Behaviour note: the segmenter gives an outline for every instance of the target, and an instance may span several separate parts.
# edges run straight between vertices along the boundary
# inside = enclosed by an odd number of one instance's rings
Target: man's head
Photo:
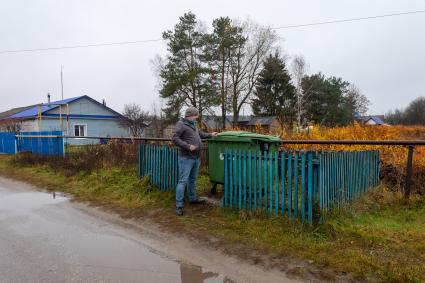
[[[194,121],[198,118],[199,114],[199,112],[197,108],[195,107],[188,107],[185,112],[185,118],[188,120]]]

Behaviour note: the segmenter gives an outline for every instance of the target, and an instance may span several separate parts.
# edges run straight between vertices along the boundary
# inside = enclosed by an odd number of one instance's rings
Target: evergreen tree
[[[282,126],[285,125],[291,127],[296,118],[296,92],[295,88],[291,82],[291,79],[286,68],[285,63],[278,53],[271,55],[263,62],[263,70],[261,71],[255,87],[254,95],[252,101],[252,110],[255,115],[272,116],[277,116]]]
[[[167,41],[168,53],[165,64],[161,66],[159,74],[162,87],[160,91],[160,96],[165,99],[166,103],[165,113],[174,116],[180,112],[182,106],[193,106],[198,108],[200,113],[200,120],[205,112],[209,111],[211,107],[218,104],[217,90],[211,78],[211,70],[205,62],[204,50],[206,42],[205,39],[205,34],[201,29],[196,17],[193,13],[189,12],[180,17],[173,31],[167,31],[163,33],[163,38]]]
[[[225,128],[226,122],[226,115],[230,107],[228,93],[231,88],[231,84],[229,70],[230,66],[229,61],[234,54],[234,50],[238,45],[241,40],[246,40],[242,38],[242,29],[236,25],[234,25],[229,17],[221,17],[213,21],[213,31],[207,38],[206,58],[214,72],[215,77],[220,90],[221,118],[222,128]]]
[[[339,78],[334,77],[326,78],[323,74],[319,73],[313,75],[304,77],[302,81],[303,97],[303,106],[305,110],[304,117],[304,121],[311,122],[326,126],[332,126],[347,125],[353,121],[353,106],[352,101],[347,97],[349,83]]]

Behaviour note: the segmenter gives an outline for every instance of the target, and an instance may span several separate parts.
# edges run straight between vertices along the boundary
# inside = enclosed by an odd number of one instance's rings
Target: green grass
[[[319,268],[325,275],[324,280],[333,280],[335,275],[349,273],[354,279],[363,280],[402,282],[408,281],[415,282],[425,281],[425,201],[420,198],[414,198],[408,203],[403,202],[400,196],[382,189],[371,193],[365,198],[348,209],[328,215],[325,224],[313,227],[283,218],[269,217],[261,213],[238,212],[214,207],[186,207],[184,216],[179,218],[174,216],[174,194],[161,192],[149,186],[147,180],[139,180],[135,168],[110,168],[90,173],[81,172],[71,176],[67,176],[47,166],[27,166],[14,164],[11,157],[0,156],[0,172],[7,176],[25,180],[48,189],[60,190],[73,195],[77,200],[88,201],[117,211],[126,217],[146,217],[154,220],[163,225],[164,229],[186,233],[232,254],[277,266],[289,261],[296,260],[310,263],[306,268],[312,270]],[[207,176],[201,176],[198,180],[199,194],[209,193],[210,185]],[[268,261],[261,255],[268,255]],[[215,237],[215,241],[211,242],[211,237]]]

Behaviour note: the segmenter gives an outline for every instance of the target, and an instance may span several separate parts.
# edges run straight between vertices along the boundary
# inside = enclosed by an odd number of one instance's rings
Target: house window
[[[87,126],[85,125],[74,125],[74,136],[79,137],[83,137],[87,135]]]

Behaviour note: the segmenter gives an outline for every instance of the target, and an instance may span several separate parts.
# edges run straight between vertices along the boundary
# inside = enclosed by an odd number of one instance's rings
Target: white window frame
[[[74,124],[73,127],[73,134],[76,138],[77,137],[83,138],[87,136],[87,124]],[[83,127],[84,132],[82,136],[80,131],[79,135],[80,134],[81,135],[77,136],[75,134],[75,128],[76,126]],[[81,128],[80,129],[81,131]]]

